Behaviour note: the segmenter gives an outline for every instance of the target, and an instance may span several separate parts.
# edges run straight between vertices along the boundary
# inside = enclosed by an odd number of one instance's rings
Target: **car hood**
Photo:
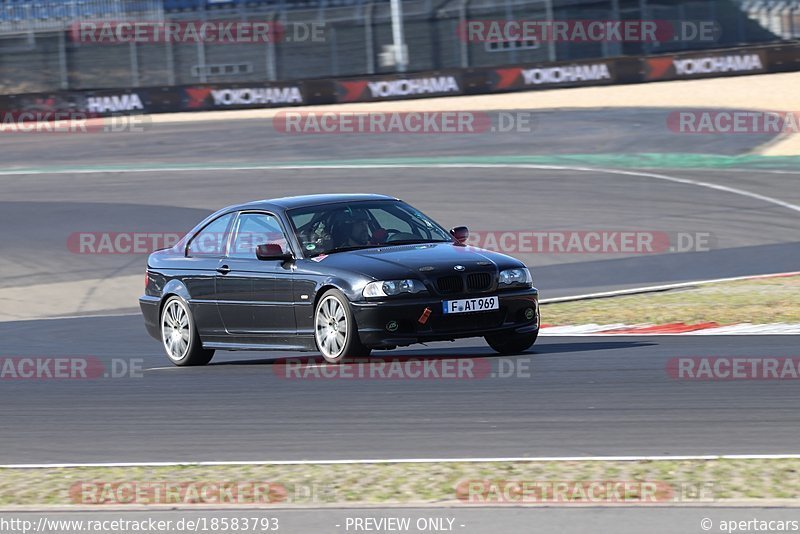
[[[375,279],[390,279],[414,276],[416,278],[461,272],[494,271],[523,266],[520,261],[506,255],[474,247],[457,245],[449,243],[437,243],[433,244],[423,244],[401,245],[336,253],[325,257],[318,261],[321,265],[358,272]]]

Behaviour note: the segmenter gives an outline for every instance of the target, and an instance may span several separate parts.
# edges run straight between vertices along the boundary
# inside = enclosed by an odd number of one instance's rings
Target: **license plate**
[[[443,314],[451,314],[475,312],[496,310],[499,309],[499,299],[496,295],[490,297],[474,298],[443,301]]]

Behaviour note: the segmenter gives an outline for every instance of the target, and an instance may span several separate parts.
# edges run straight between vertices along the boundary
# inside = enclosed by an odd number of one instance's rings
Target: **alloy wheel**
[[[186,356],[191,340],[191,331],[188,313],[183,304],[178,300],[169,301],[162,313],[161,329],[162,331],[162,340],[167,353],[168,357],[174,361],[180,361]]]
[[[325,357],[329,359],[336,359],[340,357],[347,343],[348,329],[347,315],[343,304],[334,296],[325,296],[317,308],[315,323],[315,334],[318,347]]]

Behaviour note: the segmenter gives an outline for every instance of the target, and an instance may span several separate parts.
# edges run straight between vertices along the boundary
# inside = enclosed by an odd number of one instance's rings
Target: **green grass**
[[[654,324],[715,322],[721,325],[741,323],[800,323],[800,276],[794,276],[731,282],[724,282],[665,292],[542,305],[542,323],[551,325],[604,324],[620,323],[631,324],[649,323]]]
[[[131,467],[119,468],[0,469],[0,506],[27,505],[62,505],[79,504],[102,508],[103,504],[154,504],[141,497],[135,502],[119,502],[101,489],[131,482],[201,488],[223,483],[230,487],[239,484],[246,488],[251,483],[270,484],[274,491],[265,493],[276,497],[259,501],[260,505],[389,504],[448,503],[473,507],[457,495],[456,488],[468,488],[468,482],[484,484],[488,488],[502,488],[507,481],[532,484],[559,482],[578,488],[582,483],[610,481],[634,483],[651,483],[658,487],[658,502],[684,503],[760,499],[800,499],[800,459],[753,460],[651,461],[575,461],[457,463],[425,464],[421,463],[333,465]],[[163,504],[220,504],[216,499],[190,498],[182,493]],[[516,502],[493,498],[491,493],[477,493],[479,502],[502,504]],[[582,502],[580,494],[568,493],[567,502]],[[634,490],[629,496],[630,504],[639,504]],[[98,490],[81,493],[82,483]],[[246,491],[241,504],[252,504]],[[106,503],[93,502],[102,495]]]

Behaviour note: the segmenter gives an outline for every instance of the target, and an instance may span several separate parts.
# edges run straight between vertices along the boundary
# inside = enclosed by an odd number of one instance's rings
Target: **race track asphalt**
[[[2,355],[93,356],[109,364],[112,358],[139,359],[146,370],[141,378],[58,381],[0,381],[0,463],[188,460],[224,460],[657,454],[782,453],[797,451],[797,385],[792,382],[682,382],[668,377],[665,363],[676,356],[733,355],[798,356],[796,337],[708,337],[542,338],[531,353],[506,360],[530,364],[530,377],[471,380],[285,380],[275,375],[275,354],[221,353],[209,368],[169,369],[157,342],[147,337],[137,315],[1,323]],[[142,274],[145,256],[80,254],[66,247],[69,236],[77,232],[176,232],[185,230],[214,209],[245,200],[315,192],[380,192],[401,197],[447,226],[466,225],[476,231],[535,230],[633,230],[710,236],[710,251],[655,254],[558,254],[508,251],[531,265],[543,298],[680,281],[795,270],[800,266],[800,213],[756,198],[644,176],[574,168],[496,168],[215,170],[124,172],[128,166],[250,164],[370,158],[396,158],[669,152],[739,155],[768,140],[765,136],[681,136],[665,129],[665,110],[593,111],[537,113],[535,130],[527,135],[501,134],[466,136],[284,136],[260,121],[152,125],[143,133],[73,136],[3,137],[1,169],[40,167],[36,174],[0,176],[0,225],[4,228],[0,288]],[[661,174],[736,188],[797,203],[796,175],[764,171],[660,170]],[[388,353],[434,358],[477,356],[501,366],[480,339]],[[73,173],[63,168],[88,165],[105,169],[97,174]],[[119,302],[117,312],[134,309],[136,302]]]
[[[369,458],[450,458],[483,457],[787,453],[796,451],[799,416],[795,406],[798,381],[748,380],[713,382],[675,379],[667,370],[671,358],[711,356],[797,356],[797,342],[794,336],[542,337],[529,354],[499,359],[480,338],[376,353],[374,359],[408,357],[429,361],[470,358],[474,371],[447,378],[415,379],[412,370],[399,379],[385,379],[364,369],[367,378],[316,378],[315,367],[293,374],[278,358],[308,357],[300,353],[222,352],[205,368],[174,368],[161,353],[160,343],[146,336],[139,316],[0,323],[5,353],[23,356],[54,354],[98,358],[108,372],[116,365],[145,369],[139,377],[49,380],[5,380],[1,382],[3,402],[0,441],[3,463],[350,459]]]

